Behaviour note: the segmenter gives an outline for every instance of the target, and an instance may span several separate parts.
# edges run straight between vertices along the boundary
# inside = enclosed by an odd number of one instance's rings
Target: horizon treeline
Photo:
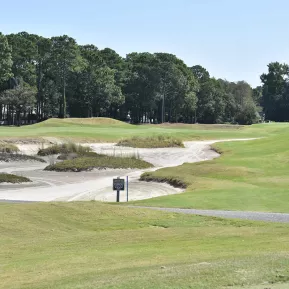
[[[27,120],[40,121],[53,117],[109,117],[125,121],[129,118],[132,123],[154,122],[217,123],[250,124],[259,121],[264,111],[266,119],[277,121],[286,121],[289,110],[288,66],[277,62],[268,64],[268,73],[261,76],[262,86],[254,88],[244,81],[232,82],[222,79],[212,78],[206,69],[199,65],[188,67],[182,60],[171,54],[165,53],[130,53],[124,58],[117,54],[113,49],[107,48],[100,50],[94,45],[78,45],[76,40],[66,35],[48,38],[25,32],[14,34],[5,35],[0,32],[0,119],[8,124],[20,124],[23,119]]]

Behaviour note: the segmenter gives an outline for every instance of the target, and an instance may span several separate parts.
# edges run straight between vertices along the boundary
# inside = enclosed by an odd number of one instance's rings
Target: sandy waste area
[[[210,145],[217,142],[244,140],[250,139],[236,139],[234,140],[224,140],[196,141],[184,142],[186,148],[134,149],[136,148],[118,147],[111,143],[101,143],[85,144],[92,148],[95,152],[112,155],[138,154],[140,158],[153,164],[154,168],[143,170],[134,169],[128,170],[95,170],[88,172],[60,172],[42,171],[51,160],[47,159],[48,163],[42,163],[26,161],[27,162],[0,162],[0,172],[12,173],[30,178],[33,182],[21,184],[0,184],[0,200],[29,201],[86,201],[95,200],[108,202],[112,202],[116,201],[116,192],[112,190],[112,180],[117,177],[124,178],[128,175],[129,183],[129,201],[145,199],[172,194],[182,193],[182,190],[163,183],[147,182],[143,182],[139,181],[139,177],[143,172],[154,171],[160,168],[177,166],[186,163],[190,163],[210,160],[219,156],[215,151],[211,150]],[[21,144],[17,145],[23,154],[35,155],[40,148],[39,144]],[[125,202],[127,198],[126,191],[120,192],[120,201]]]

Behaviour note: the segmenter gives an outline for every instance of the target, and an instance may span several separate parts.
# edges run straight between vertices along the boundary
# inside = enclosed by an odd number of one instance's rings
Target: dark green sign
[[[116,178],[118,179],[113,179],[113,190],[117,191],[121,191],[125,190],[125,181],[124,179]]]

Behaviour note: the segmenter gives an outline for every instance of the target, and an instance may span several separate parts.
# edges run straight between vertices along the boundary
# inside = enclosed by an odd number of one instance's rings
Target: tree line
[[[288,65],[276,63],[268,64],[269,72],[260,76],[264,86],[253,89],[246,81],[230,82],[223,79],[212,78],[206,69],[199,65],[188,67],[182,60],[171,54],[165,53],[130,53],[124,58],[108,47],[102,50],[93,45],[78,45],[74,39],[66,35],[48,38],[24,32],[6,35],[0,33],[0,119],[8,124],[20,124],[24,121],[40,121],[53,117],[110,117],[134,123],[152,122],[157,123],[165,122],[206,123],[229,123],[250,124],[260,120],[260,112],[264,111],[267,119],[282,121],[287,120],[287,112],[289,108],[287,79],[288,73]]]

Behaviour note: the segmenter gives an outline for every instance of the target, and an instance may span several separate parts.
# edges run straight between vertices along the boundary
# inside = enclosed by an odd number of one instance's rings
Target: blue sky
[[[79,44],[94,44],[100,48],[110,47],[123,56],[131,52],[165,52],[172,53],[184,60],[187,65],[191,66],[199,64],[205,67],[213,76],[231,81],[244,80],[254,86],[260,84],[259,77],[261,73],[266,72],[268,63],[272,61],[289,62],[289,25],[288,18],[289,0],[121,0],[57,0],[44,1],[34,0],[21,0],[7,1],[1,0],[0,31],[6,34],[25,31],[48,37],[66,34],[76,39]]]

